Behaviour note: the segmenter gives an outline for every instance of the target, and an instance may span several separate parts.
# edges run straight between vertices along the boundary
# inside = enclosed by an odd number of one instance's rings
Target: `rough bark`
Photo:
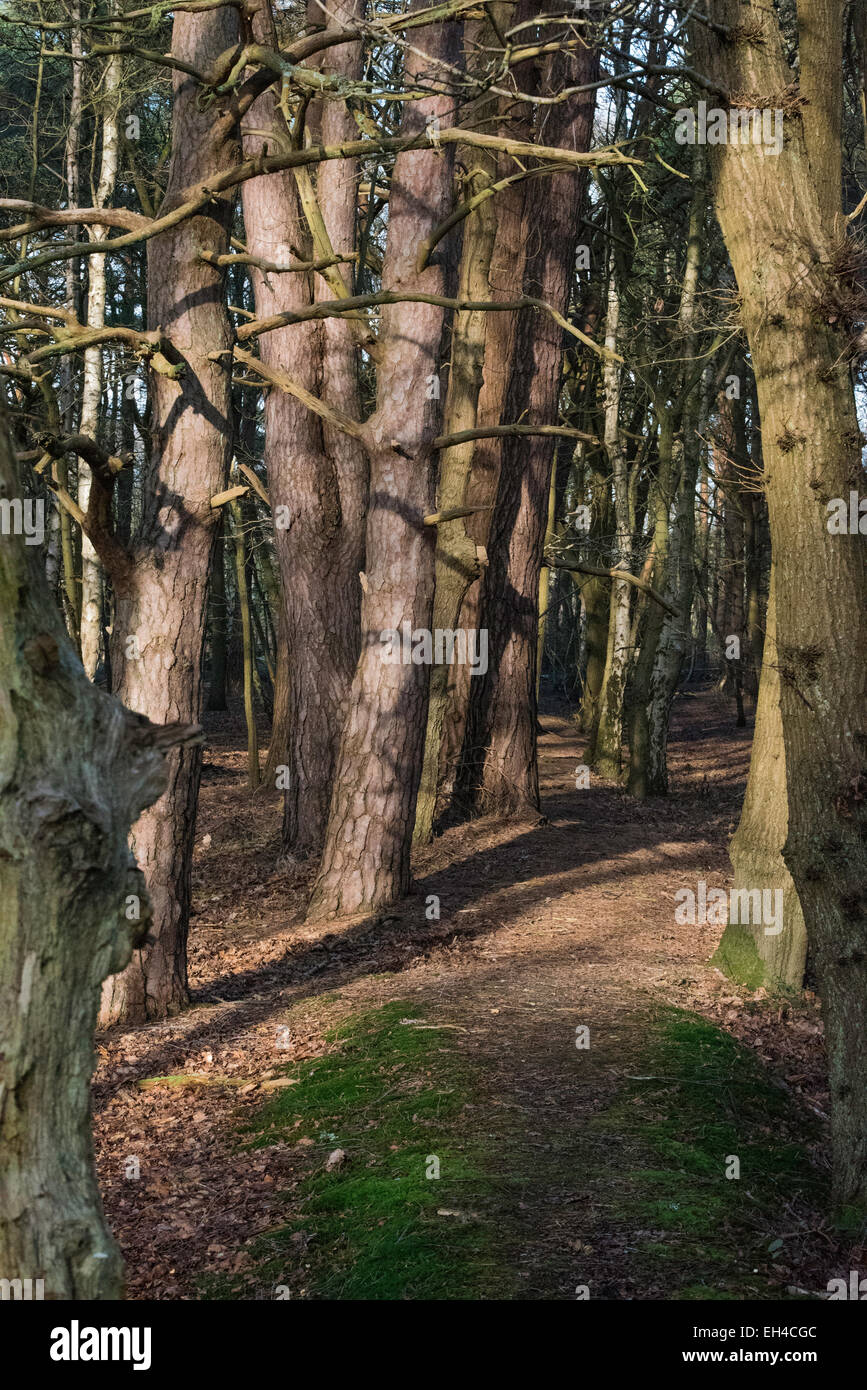
[[[537,710],[536,687],[539,583],[554,451],[552,439],[539,436],[527,439],[511,437],[504,440],[498,494],[490,531],[490,565],[485,577],[484,626],[488,631],[489,671],[472,685],[460,789],[477,810],[507,814],[538,809],[539,797],[536,739]],[[524,235],[528,248],[524,279],[525,293],[543,299],[563,314],[568,308],[585,180],[572,172],[549,175],[524,205]],[[548,315],[523,313],[518,320],[505,415],[510,422],[525,418],[535,424],[555,423],[558,411],[563,357],[562,332]],[[589,149],[595,100],[593,93],[583,93],[549,107],[536,137],[547,143],[578,150]],[[546,60],[540,76],[542,94],[592,82],[597,72],[598,56],[589,48],[572,55],[558,54]]]
[[[184,372],[177,380],[155,373],[151,392],[153,419],[150,456],[142,475],[143,512],[130,566],[113,577],[116,599],[112,657],[117,691],[125,703],[158,721],[199,719],[207,592],[218,514],[210,499],[225,485],[232,448],[231,383],[228,352],[233,337],[223,294],[223,271],[202,259],[202,253],[226,254],[232,207],[230,195],[213,199],[207,213],[185,221],[148,242],[148,312],[150,325],[164,327],[183,360]],[[187,1002],[186,946],[191,888],[191,860],[201,763],[199,747],[171,754],[167,791],[134,827],[134,842],[153,904],[152,946],[137,951],[125,972],[106,983],[101,1020],[104,1024],[173,1014]],[[198,85],[184,74],[174,74],[172,155],[163,212],[169,210],[190,184],[238,159],[236,115],[228,104],[201,105]],[[224,8],[208,12],[175,15],[172,52],[201,70],[238,40],[237,11]]]
[[[802,988],[807,949],[806,929],[797,891],[782,855],[788,831],[788,810],[786,764],[781,711],[781,687],[777,647],[773,572],[772,568],[765,643],[768,657],[761,679],[747,788],[739,824],[730,846],[735,889],[783,891],[783,931],[766,935],[764,927],[730,922],[725,929],[713,961],[733,979],[751,989]]]
[[[771,156],[760,146],[720,146],[711,151],[718,214],[736,276],[757,385],[776,587],[777,650],[790,817],[783,855],[800,898],[819,983],[829,1056],[835,1203],[842,1215],[864,1215],[867,1205],[867,925],[865,910],[867,802],[867,706],[863,652],[867,643],[867,563],[862,536],[829,532],[827,503],[862,487],[860,441],[848,363],[850,330],[839,299],[848,291],[840,258],[840,197],[813,166],[808,154],[822,145],[811,125],[827,118],[807,105],[787,114],[784,150]],[[723,24],[756,26],[758,37],[728,43],[694,28],[695,57],[702,70],[734,91],[757,92],[774,108],[792,81],[775,15],[756,3],[714,0],[710,16]],[[828,52],[834,48],[843,3],[800,5],[799,18],[825,23]],[[842,101],[842,74],[835,70],[822,96],[825,103]],[[805,601],[804,578],[809,575],[809,601]]]
[[[272,509],[276,518],[275,543],[282,583],[288,698],[283,725],[285,781],[283,852],[299,860],[321,851],[340,735],[359,648],[360,620],[359,573],[363,567],[368,462],[361,444],[325,423],[292,395],[272,388],[265,401],[265,461]],[[263,362],[280,369],[314,395],[357,419],[359,408],[355,338],[349,324],[336,317],[320,323],[303,323],[264,334],[259,347]],[[242,192],[248,251],[267,261],[283,265],[315,245],[303,213],[295,177],[288,171],[247,181]],[[334,250],[348,254],[354,246],[357,161],[325,161],[318,175],[318,207]],[[333,268],[329,283],[301,274],[265,274],[254,266],[252,276],[258,318],[300,308],[319,298],[332,299],[348,270]],[[244,126],[287,138],[287,129],[274,91],[268,91],[252,106]],[[345,102],[325,102],[320,119],[323,138],[332,144],[359,134]],[[327,52],[320,66],[331,73],[357,77],[361,66],[361,45],[347,44]],[[253,28],[257,42],[272,43],[274,28],[267,4],[255,16]],[[262,150],[262,135],[244,138],[247,154]],[[340,9],[345,18],[358,12],[358,3]]]
[[[105,1224],[94,1168],[89,1086],[93,1063],[92,1039],[102,981],[108,972],[122,967],[149,924],[144,882],[128,850],[128,827],[166,785],[162,749],[193,731],[158,729],[89,684],[63,626],[34,550],[12,535],[0,544],[0,1020],[0,1275],[5,1278],[45,1279],[45,1298],[89,1300],[119,1298],[123,1279],[120,1253]],[[6,496],[22,496],[4,425],[0,421],[0,487]]]
[[[496,231],[489,272],[489,299],[507,301],[521,297],[527,248],[523,233],[523,211],[528,185],[517,182],[496,196]],[[486,316],[483,376],[477,408],[478,426],[491,426],[506,423],[505,404],[519,312],[497,311]],[[466,519],[466,534],[473,545],[486,551],[502,465],[503,440],[492,437],[476,441],[465,499],[466,505],[479,509]],[[445,802],[452,796],[465,738],[471,688],[474,681],[467,664],[451,667],[439,769],[439,797]],[[465,630],[477,630],[481,623],[485,573],[484,563],[481,574],[468,585],[460,611],[460,627]],[[526,109],[503,111],[497,134],[528,140],[531,134]],[[498,162],[498,178],[513,171],[513,162],[502,156]]]
[[[447,435],[476,427],[483,374],[487,321],[492,317],[483,311],[465,311],[455,314],[443,431]],[[435,567],[435,591],[432,624],[433,630],[457,630],[464,598],[480,571],[478,546],[469,533],[465,517],[438,525]],[[419,844],[428,841],[432,834],[440,777],[443,736],[455,666],[436,662],[431,669],[428,716],[422,776],[418,796],[414,837]],[[497,224],[494,200],[489,200],[465,223],[457,297],[484,302],[490,294],[489,277]],[[436,509],[446,511],[466,505],[476,441],[470,441],[442,451]],[[478,152],[481,158],[466,179],[462,195],[467,198],[489,185],[495,177],[496,159],[483,150]]]
[[[429,666],[384,661],[383,631],[429,629],[434,585],[434,531],[422,519],[434,509],[434,455],[432,447],[441,415],[440,403],[428,396],[428,381],[439,372],[444,313],[436,305],[401,303],[383,309],[378,353],[376,411],[367,424],[370,464],[370,497],[366,533],[367,569],[361,616],[362,642],[341,743],[321,867],[308,912],[313,920],[375,908],[405,895],[410,883],[410,850],[425,738]],[[453,154],[436,149],[399,154],[391,182],[388,236],[382,281],[384,290],[416,289],[442,295],[446,291],[448,242],[441,243],[427,268],[419,273],[415,264],[419,246],[450,210],[452,187]],[[425,55],[455,63],[459,54],[454,24],[425,27],[407,59],[407,81],[421,77],[431,66]],[[435,96],[405,105],[401,131],[408,136],[420,131],[430,117],[444,118],[452,105],[447,97]]]

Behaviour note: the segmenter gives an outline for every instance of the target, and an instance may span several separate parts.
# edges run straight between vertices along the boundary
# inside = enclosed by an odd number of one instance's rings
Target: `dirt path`
[[[305,927],[301,916],[309,871],[276,870],[279,818],[275,799],[246,793],[235,729],[214,729],[207,754],[196,862],[197,915],[190,945],[195,1007],[172,1023],[102,1038],[95,1096],[100,1170],[107,1208],[126,1255],[132,1297],[271,1296],[268,1232],[298,1219],[277,1268],[290,1296],[351,1296],[316,1292],[319,1269],[356,1265],[394,1217],[380,1192],[357,1187],[364,1167],[378,1174],[387,1160],[364,1136],[396,1118],[393,1101],[431,1085],[439,1098],[430,1121],[408,1112],[387,1151],[407,1155],[417,1126],[426,1124],[423,1148],[441,1141],[457,1156],[436,1187],[438,1205],[426,1211],[430,1182],[412,1206],[428,1258],[449,1259],[437,1230],[462,1228],[453,1259],[498,1266],[503,1297],[634,1298],[779,1296],[787,1290],[817,1291],[850,1256],[824,1228],[821,1024],[812,1000],[782,1010],[759,995],[743,998],[708,964],[719,929],[674,924],[674,894],[699,880],[726,886],[728,837],[735,827],[748,763],[749,739],[716,696],[705,694],[677,701],[671,752],[673,796],[638,806],[612,785],[575,786],[582,745],[564,713],[547,714],[540,743],[544,820],[516,825],[483,821],[451,829],[416,858],[416,892],[394,912],[325,933]],[[331,1028],[386,1009],[377,1076],[358,1074],[364,1124],[339,1092],[318,1086],[343,1044],[325,1037]],[[354,1137],[346,1152],[346,1210],[337,1222],[304,1216],[321,1202],[324,1165],[345,1133]],[[250,1151],[238,1130],[279,1100],[270,1143]],[[406,1286],[374,1296],[450,1296],[449,1274],[435,1293],[407,1276]],[[410,1029],[421,1030],[427,1052],[390,1056]],[[724,1158],[733,1151],[746,1168],[738,1183],[724,1177]],[[368,1203],[369,1224],[348,1236],[344,1225]],[[397,1085],[376,1088],[392,1072]]]

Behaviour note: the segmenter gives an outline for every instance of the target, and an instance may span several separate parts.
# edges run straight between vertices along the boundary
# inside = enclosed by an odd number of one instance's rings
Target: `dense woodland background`
[[[867,583],[861,509],[867,289],[867,7],[859,0],[574,3],[203,0],[137,6],[134,0],[7,0],[0,9],[0,312],[3,442],[0,555],[0,855],[4,1096],[0,1268],[49,1279],[58,1297],[113,1298],[123,1278],[94,1177],[88,1094],[94,1028],[147,1039],[189,1008],[188,935],[202,896],[194,868],[202,758],[245,735],[246,789],[238,785],[239,839],[271,826],[267,868],[298,892],[291,910],[308,935],[349,921],[386,936],[403,903],[438,922],[440,895],[419,897],[411,872],[435,840],[472,825],[525,827],[569,861],[539,775],[540,710],[578,744],[566,781],[577,797],[600,794],[613,857],[641,805],[684,792],[689,765],[670,770],[670,722],[684,701],[702,699],[699,744],[725,763],[753,731],[746,796],[713,822],[713,844],[730,852],[733,891],[783,893],[781,931],[724,912],[706,952],[740,1006],[747,994],[783,1014],[819,997],[827,1053],[831,1180],[817,1218],[862,1239],[867,1208],[867,919],[865,638]],[[424,633],[484,634],[485,671],[426,650]],[[684,111],[723,111],[730,138],[684,141]],[[386,635],[407,632],[417,657],[388,661]],[[697,790],[693,814],[715,816],[713,780]],[[668,895],[696,882],[671,862]],[[761,135],[761,112],[777,120],[778,143]],[[824,1066],[818,1033],[808,1066]]]

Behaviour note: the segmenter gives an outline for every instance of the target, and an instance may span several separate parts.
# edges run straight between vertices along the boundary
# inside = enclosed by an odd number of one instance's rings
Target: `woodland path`
[[[736,825],[749,757],[749,734],[715,693],[689,694],[676,701],[671,756],[672,796],[638,805],[611,783],[575,789],[582,741],[565,709],[543,714],[540,744],[544,820],[500,825],[488,819],[450,829],[415,858],[415,894],[384,918],[341,924],[333,933],[305,926],[301,913],[309,874],[307,865],[275,871],[280,811],[273,796],[247,792],[236,726],[227,718],[209,733],[195,863],[197,913],[190,943],[194,1006],[177,1020],[100,1038],[95,1090],[99,1178],[127,1262],[130,1297],[357,1297],[359,1286],[323,1281],[323,1268],[366,1267],[357,1250],[370,1238],[363,1229],[350,1238],[304,1213],[335,1145],[346,1145],[346,1210],[368,1202],[376,1240],[394,1218],[357,1184],[385,1163],[364,1137],[397,1119],[387,1107],[426,1083],[448,1100],[418,1140],[396,1131],[387,1148],[398,1157],[419,1147],[461,1155],[444,1163],[434,1207],[421,1213],[425,1271],[437,1262],[441,1282],[429,1287],[425,1272],[373,1297],[784,1297],[786,1290],[820,1289],[848,1256],[824,1229],[821,1025],[812,1000],[781,1008],[762,997],[738,995],[709,962],[720,928],[674,924],[674,893],[704,877],[708,885],[726,886],[728,838]],[[355,1116],[314,1088],[309,1113],[299,1118],[285,1077],[342,1057],[328,1031],[383,1008],[392,1028],[382,1041],[380,1073],[396,1080],[368,1097]],[[280,1133],[265,1148],[242,1148],[244,1123],[259,1126],[263,1105],[281,1103]],[[739,1184],[721,1178],[727,1145],[762,1157]],[[263,1265],[268,1233],[289,1222],[288,1254]],[[408,1058],[387,1054],[413,1028],[429,1050]],[[458,1289],[469,1265],[494,1271],[493,1283]],[[440,897],[440,921],[426,921],[425,902]],[[783,1202],[788,1229],[765,1217]],[[576,1047],[576,1028],[589,1028],[589,1050]]]

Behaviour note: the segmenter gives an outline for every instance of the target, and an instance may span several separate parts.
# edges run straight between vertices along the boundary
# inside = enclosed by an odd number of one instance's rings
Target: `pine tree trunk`
[[[199,720],[208,582],[219,516],[210,499],[225,485],[232,449],[231,377],[225,356],[215,360],[209,354],[231,349],[232,333],[223,293],[224,271],[202,260],[202,251],[227,252],[233,198],[221,195],[213,200],[206,214],[186,220],[148,242],[148,311],[150,324],[166,328],[184,361],[184,372],[177,380],[155,373],[152,382],[153,425],[150,458],[142,474],[143,514],[135,545],[135,561],[121,583],[115,578],[116,610],[112,642],[118,693],[127,705],[157,720]],[[186,951],[191,887],[191,861],[202,752],[196,748],[174,752],[169,759],[168,790],[134,827],[134,846],[146,877],[153,906],[153,945],[136,952],[125,973],[106,982],[100,1022],[137,1021],[174,1014],[188,1001]],[[232,108],[201,104],[198,84],[177,72],[174,79],[173,150],[163,211],[168,211],[189,186],[239,159],[236,122]],[[201,69],[238,41],[237,11],[223,8],[207,12],[179,12],[174,19],[172,53]]]
[[[484,311],[457,312],[452,329],[452,351],[442,432],[448,435],[477,426],[488,316]],[[464,597],[480,571],[476,545],[469,534],[464,518],[441,523],[437,528],[435,592],[432,623],[433,630],[453,630],[458,628]],[[431,838],[440,778],[443,736],[454,667],[445,663],[433,664],[431,671],[428,718],[422,776],[418,795],[414,839],[423,844]],[[490,293],[489,278],[496,228],[493,199],[482,205],[465,227],[458,290],[459,297],[484,302]],[[473,466],[474,442],[470,441],[442,451],[436,508],[444,512],[465,505]],[[463,195],[470,196],[492,182],[496,165],[493,159],[485,158]]]
[[[431,378],[439,374],[444,315],[438,306],[403,302],[383,309],[378,350],[376,412],[367,425],[370,459],[370,498],[366,536],[366,584],[361,613],[362,644],[341,741],[321,867],[308,911],[311,921],[355,913],[391,903],[407,892],[410,880],[410,851],[425,739],[429,669],[428,665],[387,661],[382,633],[429,628],[433,601],[435,533],[422,519],[434,509],[435,460],[432,448],[441,417],[440,405],[427,391]],[[383,289],[419,289],[441,295],[447,290],[447,243],[441,243],[427,269],[419,273],[415,266],[419,246],[450,210],[452,190],[453,150],[402,152],[396,159],[391,187]],[[436,58],[454,63],[458,56],[455,26],[448,23],[420,30],[419,49],[407,52],[407,81],[419,78]],[[405,105],[401,129],[407,136],[423,129],[429,116],[444,119],[451,108],[448,97],[434,96]]]
[[[510,436],[504,439],[498,493],[491,526],[489,564],[485,579],[483,626],[488,630],[488,672],[472,682],[460,789],[477,811],[507,815],[538,810],[539,790],[536,750],[539,588],[554,450],[551,438]],[[565,313],[569,304],[585,179],[574,172],[547,175],[538,192],[524,201],[524,238],[528,247],[524,276],[524,291]],[[535,424],[553,424],[557,419],[563,360],[562,332],[548,314],[523,312],[518,320],[505,413],[508,422],[525,419]],[[575,150],[589,149],[596,95],[591,91],[549,107],[544,139]],[[599,67],[597,54],[589,47],[570,57],[560,53],[547,60],[539,78],[545,92],[592,83]]]
[[[359,647],[361,593],[358,574],[364,567],[364,523],[368,464],[362,445],[326,424],[292,395],[272,388],[265,400],[265,461],[282,585],[288,703],[281,718],[285,785],[283,851],[297,860],[321,852],[339,743]],[[260,357],[321,399],[357,419],[360,410],[355,343],[350,324],[336,317],[323,323],[305,322],[262,335]],[[293,246],[310,258],[317,254],[316,242],[304,218],[295,177],[289,171],[247,181],[242,188],[247,245],[251,254],[278,265],[297,260]],[[323,163],[318,176],[318,205],[334,251],[349,254],[354,245],[357,164],[342,160]],[[309,306],[316,298],[334,298],[349,271],[333,267],[328,284],[309,274],[266,274],[254,267],[251,271],[258,317]],[[345,102],[328,101],[321,114],[322,137],[333,144],[359,133]],[[273,89],[253,103],[245,127],[288,135]],[[327,51],[321,64],[328,72],[360,76],[361,46],[353,43]],[[274,46],[273,21],[267,4],[257,12],[252,26],[256,40]],[[261,152],[264,136],[246,136],[246,153]]]
[[[507,301],[521,297],[527,248],[524,236],[523,214],[528,185],[519,181],[495,196],[496,236],[490,263],[488,299]],[[486,315],[483,376],[477,411],[479,427],[505,424],[505,403],[520,311],[497,311]],[[486,554],[502,463],[503,441],[497,437],[476,440],[465,505],[480,508],[465,521],[466,534],[473,546]],[[478,679],[471,676],[469,665],[455,665],[450,670],[438,779],[440,796],[446,803],[453,795],[464,746],[471,689]],[[482,604],[487,572],[482,557],[482,573],[469,584],[461,606],[459,624],[464,631],[478,630],[482,622]],[[503,99],[498,135],[529,141],[532,133],[524,104],[518,108]],[[501,156],[496,170],[499,179],[515,171],[512,159]]]

